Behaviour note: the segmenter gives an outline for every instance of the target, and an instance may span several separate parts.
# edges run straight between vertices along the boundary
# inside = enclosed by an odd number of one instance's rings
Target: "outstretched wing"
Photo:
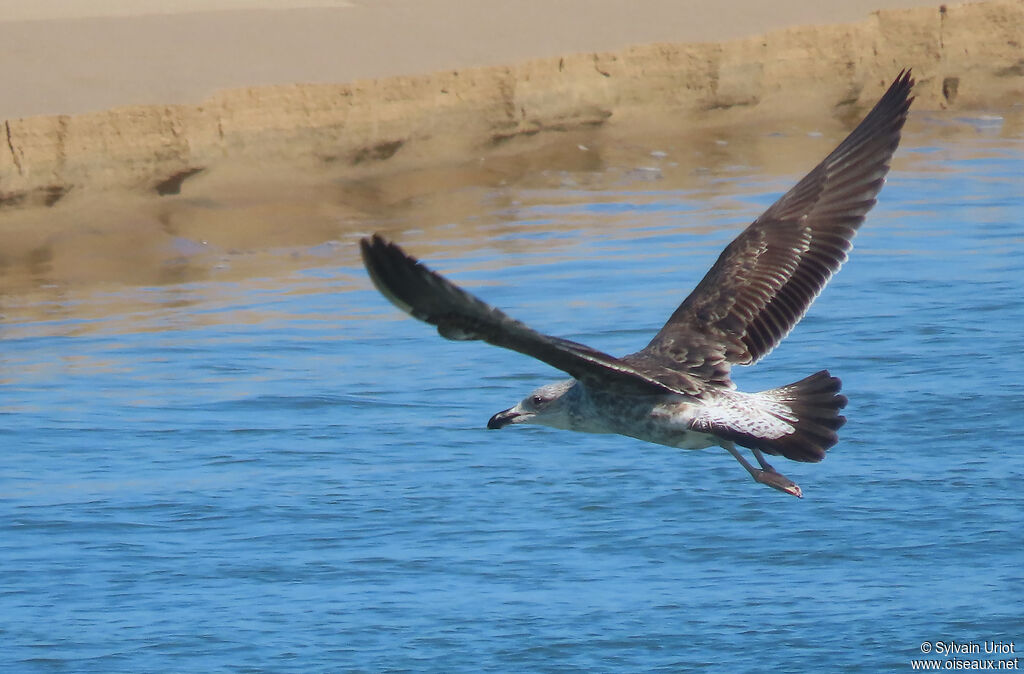
[[[706,380],[728,384],[730,366],[753,364],[769,352],[788,334],[846,258],[854,237],[882,186],[908,112],[913,81],[909,70],[903,71],[857,128],[823,161],[760,216],[729,244],[711,269],[645,349],[622,360],[641,368],[657,366],[677,368]]]
[[[611,384],[640,393],[673,393],[694,394],[701,390],[696,381],[676,375],[672,378],[673,385],[662,383],[653,373],[641,372],[616,358],[578,343],[539,333],[453,284],[406,253],[396,245],[376,234],[360,241],[363,260],[371,279],[380,292],[397,307],[416,318],[435,326],[441,336],[455,340],[479,340],[534,357],[582,381],[607,386]]]

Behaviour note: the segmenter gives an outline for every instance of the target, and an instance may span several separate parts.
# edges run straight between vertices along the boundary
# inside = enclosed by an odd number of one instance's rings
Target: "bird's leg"
[[[792,495],[802,498],[802,491],[799,486],[775,470],[768,464],[759,450],[753,448],[753,452],[762,469],[754,468],[739,451],[732,442],[727,442],[722,445],[748,471],[755,481]]]
[[[774,468],[769,464],[767,462],[762,452],[758,448],[754,448],[751,450],[758,462],[762,470],[770,472],[776,472]]]

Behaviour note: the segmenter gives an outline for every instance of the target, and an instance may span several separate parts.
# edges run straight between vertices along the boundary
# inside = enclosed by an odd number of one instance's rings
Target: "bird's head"
[[[513,407],[498,413],[491,417],[486,426],[490,429],[499,429],[510,424],[537,424],[562,429],[571,429],[571,419],[570,410],[574,397],[576,380],[566,380],[537,388]]]

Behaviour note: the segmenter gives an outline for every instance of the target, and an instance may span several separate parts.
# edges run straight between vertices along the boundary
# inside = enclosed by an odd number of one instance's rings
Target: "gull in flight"
[[[718,445],[730,452],[755,481],[800,498],[801,488],[766,462],[765,453],[801,462],[819,462],[838,440],[837,431],[847,420],[839,412],[846,404],[839,379],[822,370],[792,384],[756,393],[739,392],[729,377],[732,366],[756,364],[788,334],[847,257],[854,236],[881,189],[910,107],[913,78],[904,70],[859,125],[825,159],[746,228],[727,246],[713,266],[647,346],[635,353],[618,358],[579,343],[540,333],[461,289],[380,235],[364,238],[360,243],[364,264],[376,288],[399,309],[436,327],[440,336],[454,340],[479,340],[531,356],[569,374],[573,378],[541,386],[510,408],[489,418],[489,430],[517,424],[538,424],[572,431],[619,434],[675,448],[700,449]],[[754,467],[736,445],[750,449],[759,467]]]

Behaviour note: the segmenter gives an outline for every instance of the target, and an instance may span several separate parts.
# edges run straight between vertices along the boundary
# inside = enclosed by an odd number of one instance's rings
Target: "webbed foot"
[[[790,479],[779,473],[769,466],[767,469],[757,470],[752,473],[755,480],[770,487],[797,497],[802,499],[802,491],[800,487]]]

